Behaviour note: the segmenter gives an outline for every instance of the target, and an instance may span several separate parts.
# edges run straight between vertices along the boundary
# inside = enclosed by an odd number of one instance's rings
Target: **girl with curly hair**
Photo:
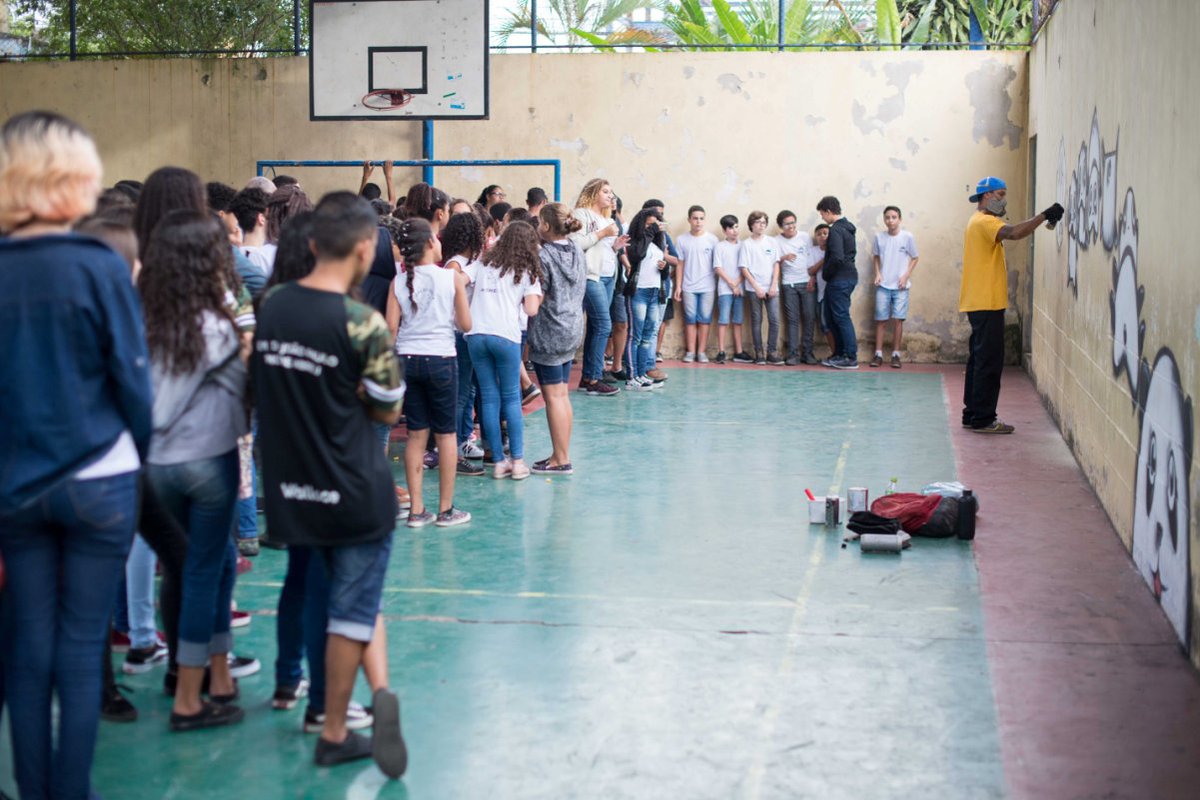
[[[188,538],[177,649],[178,677],[170,728],[177,732],[234,723],[244,718],[227,657],[232,647],[230,617],[236,554],[230,535],[239,485],[238,439],[248,431],[244,403],[248,349],[244,347],[226,296],[232,256],[224,228],[213,216],[190,210],[176,210],[163,216],[150,235],[138,284],[142,297],[154,392],[154,431],[146,461],[147,478],[167,511],[185,528]],[[200,699],[206,664],[210,672],[210,703]]]
[[[458,453],[458,474],[471,476],[482,475],[484,470],[469,460],[483,458],[483,450],[470,440],[474,426],[475,374],[464,332],[456,329],[455,341],[458,364],[458,385],[456,417]],[[473,213],[460,213],[452,216],[442,234],[442,252],[451,256],[443,263],[445,267],[465,276],[467,280],[467,296],[470,301],[479,267],[479,259],[483,256],[484,234],[477,216]]]
[[[494,479],[510,477],[517,480],[529,477],[530,471],[523,458],[523,427],[520,380],[521,348],[520,309],[531,317],[537,314],[542,298],[540,279],[539,238],[536,230],[526,222],[517,222],[506,228],[495,245],[484,257],[477,276],[471,306],[473,327],[467,334],[467,343],[478,380],[481,398],[481,419],[485,440],[492,454]],[[505,459],[500,424],[501,412],[507,424],[511,457]]]
[[[618,390],[602,381],[603,367],[603,354],[612,330],[611,308],[618,267],[618,253],[628,241],[612,218],[615,196],[607,181],[598,178],[587,181],[580,193],[573,215],[583,226],[570,237],[585,253],[588,281],[584,305],[587,316],[582,377],[579,389],[591,395],[608,396],[616,394]]]

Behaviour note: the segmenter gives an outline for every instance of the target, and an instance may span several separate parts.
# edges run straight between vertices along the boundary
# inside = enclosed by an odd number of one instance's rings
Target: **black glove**
[[[1056,223],[1060,221],[1064,215],[1064,209],[1060,204],[1056,203],[1051,206],[1042,212],[1047,222]]]

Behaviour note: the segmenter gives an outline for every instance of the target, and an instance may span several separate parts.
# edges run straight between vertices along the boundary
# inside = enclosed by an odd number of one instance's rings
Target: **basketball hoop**
[[[408,104],[414,96],[409,91],[401,89],[378,89],[364,95],[361,102],[364,107],[377,111],[385,111],[398,109]]]

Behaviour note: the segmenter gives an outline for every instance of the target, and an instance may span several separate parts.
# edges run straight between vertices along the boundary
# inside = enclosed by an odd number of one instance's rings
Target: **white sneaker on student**
[[[700,352],[697,356],[697,363],[709,363],[710,360],[704,352]]]
[[[687,351],[682,359],[683,363],[693,363],[695,360],[695,354]]]
[[[646,391],[650,390],[650,386],[646,384],[641,376],[634,376],[626,382],[625,386],[628,391]]]

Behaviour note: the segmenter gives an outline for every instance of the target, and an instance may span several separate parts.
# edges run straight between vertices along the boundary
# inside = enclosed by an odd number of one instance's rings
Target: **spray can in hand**
[[[978,499],[973,495],[973,491],[965,488],[959,501],[959,511],[956,529],[957,538],[961,540],[973,540],[975,535],[976,516],[978,508]]]

